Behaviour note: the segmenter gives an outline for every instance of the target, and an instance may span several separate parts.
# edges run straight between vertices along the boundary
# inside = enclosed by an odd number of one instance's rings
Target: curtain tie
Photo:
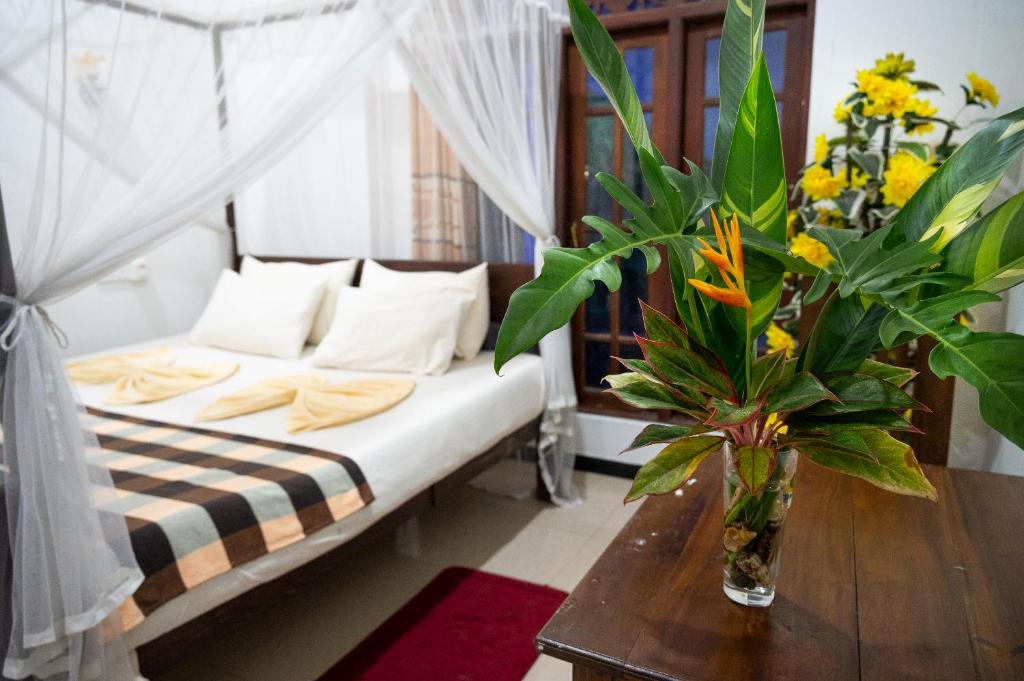
[[[40,305],[25,303],[11,296],[5,295],[0,295],[0,303],[9,307],[10,311],[6,322],[0,335],[0,350],[9,351],[19,342],[27,316],[34,313],[42,320],[53,335],[61,349],[68,348],[68,337],[64,332],[52,319],[44,307]]]
[[[560,247],[561,243],[557,235],[553,234],[548,237],[543,242],[545,249],[549,248]]]

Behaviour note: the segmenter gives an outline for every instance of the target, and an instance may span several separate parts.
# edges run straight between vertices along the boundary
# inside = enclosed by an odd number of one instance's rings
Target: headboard
[[[490,302],[490,318],[492,322],[501,322],[508,307],[508,302],[513,291],[533,278],[534,274],[533,266],[528,264],[488,263],[488,282]],[[460,272],[475,266],[480,263],[404,260],[376,260],[381,266],[400,271],[416,272],[427,271],[441,271]],[[307,264],[323,264],[345,258],[316,258],[269,256],[253,255],[252,257],[265,262],[297,262]],[[362,273],[363,259],[359,259],[354,284],[358,286]]]

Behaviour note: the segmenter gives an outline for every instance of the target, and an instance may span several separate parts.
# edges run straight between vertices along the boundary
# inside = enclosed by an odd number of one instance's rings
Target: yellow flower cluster
[[[908,104],[904,114],[912,115],[924,118],[928,118],[936,115],[938,111],[937,107],[932,106],[929,100],[912,98]],[[917,124],[910,132],[912,134],[924,135],[934,130],[935,125],[931,122]]]
[[[903,53],[890,53],[883,58],[876,60],[873,71],[878,74],[893,79],[899,79],[904,78],[915,70],[915,60],[906,60]]]
[[[852,105],[848,105],[844,103],[846,98],[845,97],[837,103],[834,112],[834,118],[836,122],[843,123],[849,119],[852,109]]]
[[[999,95],[993,84],[989,81],[979,76],[975,72],[971,72],[966,75],[970,84],[971,98],[981,102],[988,102],[993,106],[998,106],[999,102]]]
[[[836,198],[846,186],[846,180],[844,175],[835,175],[827,169],[819,165],[814,165],[805,172],[800,183],[802,190],[814,201]]]
[[[792,335],[773,322],[772,322],[766,330],[768,352],[772,352],[785,351],[786,358],[791,357],[796,348],[796,342]]]
[[[858,90],[867,96],[862,112],[864,116],[883,116],[887,115],[900,116],[906,111],[909,103],[917,91],[917,87],[905,79],[891,79],[881,75],[872,70],[860,70],[857,75]]]
[[[868,174],[859,168],[852,168],[850,186],[854,188],[861,188],[865,186],[870,178]],[[843,169],[841,173],[846,172]]]
[[[796,210],[790,210],[787,214],[787,236],[791,239],[796,232],[796,224],[799,218],[799,212]]]
[[[829,147],[826,136],[823,132],[815,138],[814,149],[814,162],[820,164],[829,157]]]
[[[805,233],[799,233],[790,242],[790,250],[793,255],[803,258],[808,262],[820,268],[824,268],[833,261],[833,257],[824,244]]]
[[[906,151],[900,151],[891,157],[883,174],[884,184],[881,189],[884,203],[898,207],[903,207],[911,197],[930,176],[936,171],[935,167]]]

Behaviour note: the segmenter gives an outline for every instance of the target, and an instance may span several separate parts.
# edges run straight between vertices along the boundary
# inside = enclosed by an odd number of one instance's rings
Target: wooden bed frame
[[[222,630],[253,618],[285,600],[298,589],[319,579],[368,544],[389,540],[388,535],[404,522],[439,503],[456,487],[469,481],[500,460],[518,451],[535,447],[539,434],[540,416],[504,438],[493,447],[477,456],[449,475],[413,497],[360,534],[325,554],[267,583],[254,588],[136,649],[141,672],[146,676],[157,675],[173,667],[182,659],[193,644]],[[506,310],[511,293],[534,276],[531,265],[488,263],[491,322],[500,321]],[[380,264],[392,269],[407,271],[439,270],[457,272],[473,267],[476,263],[379,260]],[[273,257],[253,256],[265,262],[293,261],[309,264],[323,264],[337,259]],[[538,497],[545,498],[544,490],[538,476]],[[361,276],[362,264],[361,260],[356,273],[356,284]]]

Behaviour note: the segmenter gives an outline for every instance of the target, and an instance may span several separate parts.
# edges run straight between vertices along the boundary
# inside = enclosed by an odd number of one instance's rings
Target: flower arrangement
[[[651,139],[638,98],[613,41],[582,0],[569,0],[573,34],[587,69],[602,86],[632,140],[651,202],[643,200],[616,177],[601,172],[595,178],[630,217],[619,226],[593,215],[583,218],[602,238],[586,247],[546,250],[541,275],[514,292],[498,336],[495,370],[565,323],[601,280],[613,292],[622,284],[618,261],[641,250],[651,273],[668,261],[676,309],[658,311],[644,305],[645,337],[637,337],[644,359],[619,359],[627,371],[606,377],[612,393],[629,405],[672,411],[689,422],[647,425],[631,446],[665,445],[637,474],[626,501],[676,491],[711,454],[725,452],[724,589],[731,599],[750,605],[770,605],[796,462],[799,457],[900,494],[937,498],[910,448],[890,433],[913,429],[904,412],[924,407],[903,389],[915,372],[870,359],[874,352],[927,334],[937,342],[929,363],[939,377],[958,375],[978,389],[983,418],[1011,440],[1024,446],[1024,336],[974,332],[954,321],[960,313],[1024,281],[1024,194],[1018,194],[982,218],[979,208],[1024,146],[1024,108],[995,119],[951,153],[887,220],[870,231],[809,224],[804,232],[788,237],[786,182],[776,103],[761,45],[765,1],[729,0],[720,46],[720,113],[710,177],[688,160],[686,173],[667,164]],[[915,121],[928,109],[914,101],[914,84],[901,79],[912,65],[896,55],[863,79],[864,96],[850,106],[849,116],[883,116]],[[796,353],[788,339],[775,336],[775,350],[759,356],[758,341],[778,312],[786,272],[814,277],[807,299],[827,296],[811,333]],[[819,165],[814,191],[843,193],[833,172]],[[815,240],[816,258],[795,257],[802,235]],[[979,83],[971,85],[978,98],[993,97]]]
[[[965,104],[952,118],[943,118],[923,93],[940,90],[934,83],[912,78],[917,64],[902,53],[889,53],[876,61],[874,68],[857,71],[853,92],[836,104],[834,118],[844,128],[840,136],[829,138],[824,132],[815,138],[813,162],[803,169],[797,190],[801,205],[790,213],[788,224],[792,234],[791,252],[819,267],[828,266],[831,256],[827,249],[805,232],[812,226],[843,228],[849,227],[872,231],[884,225],[897,213],[955,149],[953,134],[965,127],[958,120],[963,112],[973,107],[998,106],[999,94],[991,83],[973,72],[967,74],[967,84],[961,84]],[[940,142],[931,145],[917,138],[936,131],[936,126],[943,126],[944,132]]]

